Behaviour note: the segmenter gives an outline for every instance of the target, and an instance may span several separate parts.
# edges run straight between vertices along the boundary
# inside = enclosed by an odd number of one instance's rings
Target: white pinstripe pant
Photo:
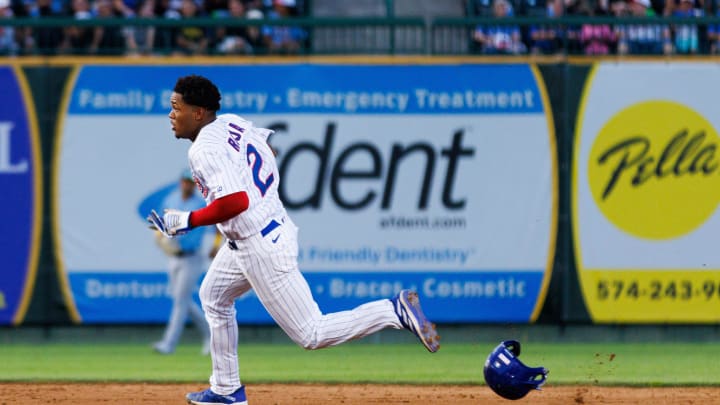
[[[225,243],[213,261],[200,289],[201,302],[211,330],[211,349],[213,372],[210,378],[211,389],[218,394],[230,394],[241,386],[237,356],[237,324],[234,300],[252,288],[267,311],[292,340],[306,349],[316,349],[335,345],[371,334],[385,328],[402,328],[390,301],[386,299],[366,303],[352,310],[323,315],[313,298],[309,286],[298,268],[297,259],[297,228],[287,217],[284,223],[264,237],[258,234],[236,243],[238,250],[231,250]]]

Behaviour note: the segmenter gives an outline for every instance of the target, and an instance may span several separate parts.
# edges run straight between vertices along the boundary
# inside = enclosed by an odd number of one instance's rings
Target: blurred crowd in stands
[[[305,6],[306,0],[0,0],[0,55],[70,54],[93,55],[131,55],[296,54],[308,46],[308,29],[291,24],[279,25],[270,22],[308,14]],[[516,16],[545,17],[549,23],[525,25],[487,23],[470,29],[471,52],[482,54],[551,54],[561,53],[594,55],[617,54],[677,54],[718,53],[720,40],[720,25],[691,23],[693,18],[714,14],[715,4],[703,4],[712,0],[442,0],[447,1],[464,1],[469,17],[482,16],[498,20]],[[202,17],[231,21],[241,19],[263,21],[253,25],[215,25],[155,26],[146,24],[121,26],[77,26],[3,27],[2,18],[29,17],[34,18],[61,17],[83,20],[158,18],[181,20]],[[553,24],[552,20],[563,16],[583,16],[587,23],[573,25]],[[668,24],[656,20],[661,16],[685,17],[689,22]],[[592,22],[597,15],[612,18],[612,24]],[[623,23],[623,17],[643,18],[644,23]]]
[[[539,24],[522,27],[515,25],[479,25],[472,34],[474,49],[477,53],[490,54],[547,54],[564,53],[594,55],[621,54],[637,54],[644,55],[717,53],[720,36],[720,26],[689,23],[673,24],[663,24],[654,20],[661,16],[682,17],[689,20],[706,15],[703,0],[600,0],[592,2],[585,0],[522,0],[515,2],[511,0],[475,0],[471,9],[475,15],[489,16],[499,19],[517,16],[545,17],[551,20],[563,16],[577,16],[587,18],[587,23],[575,25],[549,25]],[[594,16],[613,17],[613,24],[591,23]],[[640,18],[648,22],[623,23],[623,17]]]
[[[0,0],[0,55],[67,54],[94,55],[147,55],[158,54],[189,55],[220,54],[293,54],[299,51],[307,37],[305,30],[294,26],[265,25],[216,27],[198,26],[164,27],[145,25],[112,26],[18,27],[2,27],[2,18],[25,17],[43,18],[52,17],[68,17],[80,20],[115,18],[148,18],[185,19],[204,17],[232,19],[243,18],[253,20],[273,20],[301,15],[302,3],[297,0]]]

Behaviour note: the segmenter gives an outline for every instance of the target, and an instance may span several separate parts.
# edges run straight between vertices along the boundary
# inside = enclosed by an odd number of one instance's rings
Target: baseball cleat
[[[427,350],[433,353],[439,350],[440,346],[440,337],[437,333],[435,325],[426,318],[420,306],[418,294],[416,292],[408,290],[401,290],[395,297],[391,299],[395,312],[399,319],[403,327],[414,333],[420,340]]]
[[[209,388],[203,391],[186,394],[187,403],[191,404],[200,405],[214,405],[218,404],[233,405],[247,405],[248,403],[245,393],[245,387],[241,386],[240,388],[231,394],[225,395],[216,394]]]
[[[174,352],[174,348],[168,347],[170,346],[165,345],[161,342],[155,342],[152,347],[155,352],[159,354],[168,355],[173,353]]]

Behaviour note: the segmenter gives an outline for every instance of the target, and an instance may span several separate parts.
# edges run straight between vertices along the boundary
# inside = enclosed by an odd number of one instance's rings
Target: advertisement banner
[[[221,112],[236,113],[276,132],[269,140],[278,151],[281,197],[299,230],[299,263],[323,312],[346,309],[370,300],[390,297],[401,288],[415,288],[422,297],[428,316],[436,322],[531,322],[537,317],[550,277],[554,253],[557,203],[554,130],[543,82],[533,65],[371,65],[365,66],[300,64],[294,65],[204,66],[86,66],[78,70],[66,96],[66,113],[58,162],[59,218],[57,235],[77,317],[85,322],[141,322],[165,320],[169,303],[164,286],[165,259],[143,223],[149,201],[164,193],[187,164],[188,141],[174,139],[168,119],[170,97],[176,78],[195,72],[215,81],[223,95]],[[238,320],[249,324],[272,321],[251,293],[238,301]]]
[[[3,220],[0,235],[0,256],[2,260],[0,267],[0,325],[19,324],[23,319],[28,306],[35,280],[39,247],[42,196],[39,142],[34,107],[29,89],[20,70],[5,66],[0,66],[0,166],[0,187],[3,191],[0,200],[0,210],[6,214]]]
[[[718,151],[720,120],[715,107],[715,83],[720,84],[717,64],[665,63],[598,64],[588,79],[580,108],[575,145],[573,176],[573,229],[576,261],[584,297],[594,322],[652,323],[662,322],[685,323],[720,322],[720,253],[715,242],[720,231],[720,214],[717,208],[720,201],[720,155]]]

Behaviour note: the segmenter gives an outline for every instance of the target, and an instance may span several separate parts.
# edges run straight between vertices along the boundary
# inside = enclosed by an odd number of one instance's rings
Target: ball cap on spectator
[[[648,8],[652,5],[651,4],[650,0],[634,0],[634,2],[643,6],[647,8]]]

